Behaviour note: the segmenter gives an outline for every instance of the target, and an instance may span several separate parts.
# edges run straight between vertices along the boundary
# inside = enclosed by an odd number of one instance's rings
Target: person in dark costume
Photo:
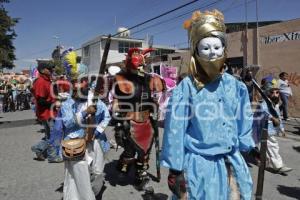
[[[153,188],[149,184],[149,177],[147,171],[149,168],[149,157],[155,134],[158,135],[155,123],[156,123],[157,117],[157,94],[165,90],[165,82],[157,75],[153,74],[149,74],[144,71],[146,54],[150,53],[153,49],[147,49],[143,50],[136,48],[130,48],[125,63],[126,67],[115,76],[114,93],[114,97],[112,109],[114,119],[116,119],[115,134],[116,141],[118,145],[123,147],[124,150],[119,159],[117,168],[120,173],[120,177],[125,177],[132,165],[136,166],[135,186],[137,190],[140,190],[153,192]]]

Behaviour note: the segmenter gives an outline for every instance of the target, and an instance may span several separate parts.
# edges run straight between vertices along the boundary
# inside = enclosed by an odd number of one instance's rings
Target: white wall
[[[85,59],[89,61],[85,63],[87,66],[89,70],[89,73],[97,73],[99,69],[100,65],[100,43],[95,43],[89,46],[89,55],[87,59]]]
[[[120,42],[116,40],[112,40],[110,46],[110,50],[108,54],[107,64],[119,62],[123,62],[121,61],[125,60],[126,53],[119,53],[118,46],[118,42]],[[105,46],[105,42],[102,46],[103,51],[102,52],[103,55],[104,48]],[[102,58],[102,54],[101,56]]]
[[[104,40],[101,44],[101,50],[100,48],[100,44],[101,38],[99,37],[90,42],[92,44],[87,43],[82,47],[82,51],[83,63],[87,65],[89,70],[89,73],[98,73],[102,58],[105,46],[105,42]],[[108,64],[115,63],[124,61],[126,57],[126,53],[119,53],[119,46],[118,44],[120,40],[118,39],[113,39],[112,41],[111,39],[110,50],[108,54],[107,63]],[[89,56],[85,58],[84,52],[84,48],[85,46],[89,46]],[[146,42],[147,41],[139,41],[142,42],[142,48],[147,48],[148,46]]]

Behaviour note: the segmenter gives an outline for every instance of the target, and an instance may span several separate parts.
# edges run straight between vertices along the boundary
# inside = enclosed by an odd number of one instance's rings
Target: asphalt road
[[[31,145],[38,141],[43,135],[41,126],[36,123],[32,111],[23,111],[11,113],[0,113],[0,200],[62,200],[63,168],[63,163],[52,163],[50,164],[46,161],[39,161],[33,160],[34,156],[30,149]],[[287,132],[287,138],[279,137],[280,149],[281,154],[285,163],[294,170],[286,176],[265,172],[264,199],[269,200],[285,200],[300,199],[300,121],[293,119],[287,122],[286,128]],[[109,200],[118,200],[147,199],[142,193],[137,191],[132,187],[133,179],[133,173],[131,173],[126,183],[119,184],[117,178],[115,169],[116,161],[122,149],[116,152],[114,148],[106,155],[107,161],[105,168],[106,178],[106,182],[102,192],[98,199]],[[161,200],[165,200],[170,198],[170,193],[168,189],[166,180],[167,176],[167,169],[162,168],[162,179],[160,183],[153,181],[156,199]],[[255,165],[249,164],[254,182],[254,192],[256,188],[257,168]],[[151,157],[151,165],[150,172],[154,177],[156,174],[154,156],[154,152]],[[107,131],[111,133],[113,127],[109,127]],[[163,131],[161,128],[160,137]]]

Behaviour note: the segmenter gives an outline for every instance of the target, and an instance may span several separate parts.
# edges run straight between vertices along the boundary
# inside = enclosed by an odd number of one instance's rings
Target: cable
[[[140,26],[150,22],[164,16],[176,11],[185,7],[194,3],[198,2],[200,0],[194,0],[190,2],[182,5],[173,9],[163,13],[157,16],[140,23],[131,27],[126,30],[112,35],[111,37],[114,37],[122,33]],[[48,48],[44,50],[42,50],[42,52],[47,51],[50,49]],[[98,43],[98,41],[93,43],[89,44],[92,45],[95,43]],[[105,39],[101,39],[102,42]],[[37,53],[33,54],[34,55]]]
[[[137,33],[141,32],[147,29],[160,25],[170,21],[174,21],[172,20],[177,19],[184,17],[184,16],[189,14],[197,10],[207,8],[216,4],[222,1],[225,1],[223,0],[218,0],[213,2],[206,5],[201,6],[203,7],[199,7],[195,9],[193,9],[189,11],[174,17],[168,19],[157,23],[149,26],[137,31],[132,33],[133,35]]]
[[[190,2],[180,6],[171,10],[161,14],[157,16],[145,21],[131,27],[126,30],[119,33],[117,33],[111,36],[112,37],[114,37],[122,33],[140,26],[150,22],[154,20],[169,14],[176,11],[189,5],[195,3],[199,1],[200,0],[194,0]]]
[[[236,1],[234,1],[225,9],[220,11],[223,13],[228,12],[230,10],[241,6],[245,4],[244,3],[240,3],[240,4],[234,6],[234,2]],[[164,33],[177,29],[181,28],[181,27],[177,25],[177,26],[169,28],[166,30],[164,30],[150,35],[157,35],[163,33]],[[147,28],[151,28],[152,27],[147,27],[143,29],[135,32],[131,34],[137,34],[135,33],[141,32],[147,29]],[[164,24],[162,23],[166,22],[170,20],[166,20],[161,23],[159,24],[158,23],[151,26],[153,27],[157,25],[159,25]],[[248,3],[252,3],[256,0],[248,0],[247,4]],[[192,11],[189,12],[192,12],[199,9],[204,9],[202,8],[198,8]],[[172,46],[176,46],[179,44],[171,44],[173,45],[169,45]],[[174,18],[180,17],[182,16],[180,15]],[[181,14],[184,15],[188,13],[183,13],[185,14]],[[188,45],[188,42],[184,42],[187,43]]]
[[[182,8],[193,3],[197,2],[199,0],[195,0],[193,1],[188,3],[171,10],[166,12],[162,14],[145,21],[129,28],[128,29],[123,31],[119,33],[117,33],[111,36],[112,37],[116,36],[122,33],[137,27],[147,23],[161,17],[166,15],[177,10]],[[191,13],[191,12],[195,11],[199,9],[202,9],[207,8],[225,0],[217,0],[207,5],[198,8],[182,14],[178,16],[169,19],[162,22],[158,22],[157,24],[151,25],[139,31],[134,32],[133,34],[135,34],[142,31],[155,26],[159,25],[168,21],[175,20],[173,19],[179,18]],[[95,42],[88,44],[90,45],[97,44],[99,41],[95,41]],[[103,41],[106,40],[102,38],[100,41]]]
[[[234,3],[232,3],[229,7],[221,11],[223,12],[223,13],[228,11],[229,10],[233,9],[234,8],[235,8],[239,7],[245,4],[243,3],[238,4],[234,6],[233,7]],[[252,3],[256,0],[248,0],[247,3],[250,4],[248,3]]]
[[[94,27],[90,29],[88,29],[90,30],[86,32],[75,38],[69,40],[69,43],[73,43],[73,41],[77,41],[87,36],[88,34],[94,30],[96,30],[100,28],[98,27],[103,27],[105,23],[101,23],[101,25],[99,26]],[[153,7],[152,8],[152,9],[156,7],[161,3],[160,0],[156,0],[156,3],[153,4],[153,1],[151,2]],[[130,14],[132,15],[126,15],[126,18],[129,18],[133,16],[137,16],[133,13]],[[123,16],[122,19],[123,20],[124,20]],[[149,9],[148,7],[147,9]],[[141,10],[143,10],[142,8]],[[141,12],[140,14],[142,14]]]
[[[135,34],[137,33],[145,30],[150,28],[167,22],[176,19],[178,19],[185,16],[185,15],[190,14],[190,13],[200,9],[208,8],[224,0],[217,0],[213,2],[206,5],[204,5],[195,9],[193,9],[189,11],[179,15],[157,23],[144,28],[144,29],[137,31],[131,34]],[[127,31],[142,25],[151,21],[158,18],[170,13],[171,12],[173,12],[178,9],[188,5],[197,1],[193,1],[189,3],[176,8],[171,10],[171,11],[166,12],[156,17],[152,18],[151,19],[129,28],[123,32]],[[96,41],[94,42],[89,44],[89,46],[93,45],[98,43],[100,41]],[[112,35],[111,37],[113,37],[122,33],[122,32]],[[114,56],[116,57],[110,57],[110,59],[118,58],[118,56]],[[99,40],[101,41],[105,40],[103,39]],[[185,44],[183,43],[178,43],[181,44]],[[187,43],[189,42],[184,42]],[[169,29],[168,31],[170,31]]]

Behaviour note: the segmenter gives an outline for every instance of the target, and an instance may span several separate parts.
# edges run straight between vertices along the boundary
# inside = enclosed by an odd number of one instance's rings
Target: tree
[[[4,5],[5,3],[9,3],[9,0],[0,0],[0,71],[4,68],[8,68],[10,69],[14,67],[14,63],[12,62],[16,59],[15,52],[15,48],[13,44],[13,40],[15,39],[17,35],[14,30],[13,27],[17,24],[19,19],[17,18],[13,18],[9,16],[7,11],[5,10]]]

